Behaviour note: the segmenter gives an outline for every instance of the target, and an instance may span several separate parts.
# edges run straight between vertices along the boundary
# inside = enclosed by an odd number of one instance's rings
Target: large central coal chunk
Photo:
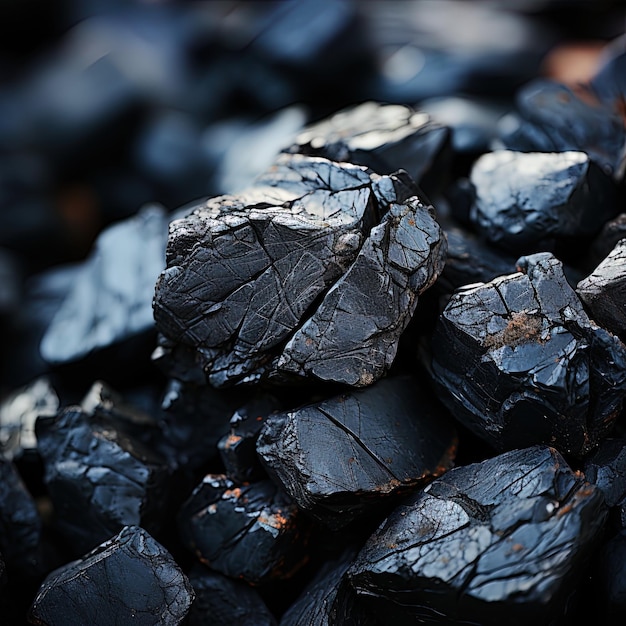
[[[470,285],[455,294],[444,310],[433,338],[432,349],[433,355],[432,370],[443,400],[456,417],[498,449],[509,449],[537,443],[547,443],[568,454],[583,455],[596,445],[612,426],[619,412],[626,389],[626,347],[615,337],[589,320],[578,297],[565,280],[561,263],[548,252],[521,258],[517,263],[525,272],[499,277],[488,283]]]
[[[189,216],[171,223],[166,267],[157,284],[154,305],[155,320],[163,336],[160,352],[180,362],[179,356],[184,353],[214,387],[255,380],[281,371],[364,386],[379,378],[391,364],[399,338],[415,308],[418,294],[431,284],[442,270],[445,242],[430,209],[422,204],[413,183],[405,173],[381,177],[362,166],[332,162],[322,158],[284,154],[254,186],[238,195],[213,198],[192,210]],[[326,368],[318,362],[326,357],[336,359],[338,354],[355,357]],[[309,318],[299,337],[293,334]],[[347,324],[346,313],[354,316],[355,323]]]

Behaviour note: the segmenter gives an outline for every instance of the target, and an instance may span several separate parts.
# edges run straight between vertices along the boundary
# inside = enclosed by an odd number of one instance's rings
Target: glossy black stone
[[[581,100],[567,87],[558,83],[538,78],[528,83],[518,91],[516,98],[517,114],[503,118],[500,125],[500,141],[507,149],[528,152],[544,152],[583,151],[608,174],[621,179],[624,144],[626,140],[626,129],[621,116],[610,108],[600,104],[595,105]]]
[[[470,179],[475,189],[475,199],[470,211],[470,219],[480,233],[490,241],[509,250],[525,252],[543,249],[551,245],[552,240],[595,235],[607,220],[615,215],[614,183],[585,153],[572,151],[551,153],[503,151],[496,151],[482,155],[473,166]]]
[[[311,157],[284,154],[255,185],[242,194],[209,199],[186,218],[171,223],[167,257],[168,267],[157,282],[153,313],[159,329],[170,341],[161,345],[159,356],[181,344],[186,364],[181,369],[200,368],[213,386],[255,381],[275,371],[276,365],[280,371],[307,374],[357,385],[370,384],[388,368],[395,352],[398,337],[414,310],[417,294],[435,280],[443,265],[444,244],[432,213],[416,198],[402,205],[414,191],[404,176],[377,176],[363,167]],[[328,361],[338,358],[337,351],[354,350],[354,357],[340,375],[336,363],[306,366],[310,351],[306,343],[318,324],[330,325],[329,336],[337,335],[328,348]],[[362,321],[342,329],[342,311],[336,300],[342,295],[351,314]],[[292,337],[314,306],[334,283],[301,337]],[[372,323],[363,311],[376,307],[377,318]],[[389,212],[378,227],[370,230],[389,206]],[[381,278],[368,285],[376,272],[382,272]],[[365,368],[363,356],[373,364]],[[369,339],[365,351],[360,344]]]
[[[126,525],[141,524],[151,531],[157,531],[163,520],[162,514],[167,504],[167,491],[171,468],[162,456],[126,432],[119,422],[102,413],[88,414],[76,407],[68,407],[53,417],[38,419],[36,425],[38,448],[44,463],[45,473],[44,479],[53,503],[57,527],[68,540],[72,551],[79,554],[91,549]]]
[[[558,452],[551,448],[539,446],[510,452],[483,462],[453,469],[399,506],[370,538],[349,570],[348,577],[355,590],[386,623],[413,624],[420,622],[484,624],[549,624],[562,613],[573,586],[579,582],[589,559],[600,538],[606,516],[606,509],[601,492],[569,468]]]
[[[456,449],[455,432],[442,406],[437,404],[415,378],[403,376],[382,380],[365,390],[342,395],[322,402],[272,416],[266,422],[257,445],[257,450],[271,477],[287,491],[300,507],[333,528],[339,528],[377,507],[393,494],[411,489],[444,471],[452,465]]]
[[[181,535],[186,545],[206,565],[232,578],[239,578],[253,584],[289,578],[307,559],[305,548],[309,525],[294,503],[269,480],[238,486],[222,475],[207,475],[181,508],[178,516]]]
[[[566,454],[583,455],[590,451],[610,430],[620,410],[626,387],[626,347],[615,337],[589,320],[578,298],[563,276],[561,263],[548,252],[520,258],[518,265],[523,272],[497,278],[489,283],[470,285],[454,294],[442,314],[432,341],[432,371],[441,398],[455,416],[478,435],[500,450],[540,443],[551,444]]]
[[[418,112],[407,106],[366,102],[338,112],[333,115],[307,127],[299,134],[289,152],[323,157],[334,161],[354,163],[367,166],[381,174],[388,174],[403,168],[421,186],[430,191],[429,182],[441,177],[447,168],[450,155],[450,132],[447,127],[435,121],[426,113]]]
[[[185,623],[189,626],[204,626],[208,624],[218,624],[222,626],[276,626],[276,620],[267,607],[259,593],[254,588],[242,581],[235,580],[201,565],[193,566],[188,576],[196,596]]]
[[[622,337],[626,336],[626,239],[621,239],[609,254],[596,268],[591,274],[577,284],[576,292],[585,304],[591,318],[599,324],[613,333]]]
[[[51,573],[43,583],[33,602],[29,615],[30,623],[48,626],[83,626],[87,624],[130,624],[175,626],[182,623],[194,599],[194,591],[189,581],[168,551],[143,529],[135,526],[126,526],[118,534],[78,560],[67,564]]]

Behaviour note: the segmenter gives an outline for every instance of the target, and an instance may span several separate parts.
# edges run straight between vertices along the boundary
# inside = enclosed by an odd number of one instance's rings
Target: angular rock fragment
[[[179,524],[184,542],[202,562],[225,575],[255,584],[288,578],[306,562],[305,546],[308,535],[308,524],[294,503],[269,480],[247,485],[237,486],[223,475],[207,475],[180,509]]]
[[[435,220],[433,210],[424,206],[418,198],[411,198],[404,204],[392,204],[379,225],[374,227],[351,267],[332,287],[311,317],[295,333],[286,345],[277,365],[279,370],[314,376],[321,379],[339,382],[358,387],[364,387],[379,379],[390,367],[396,355],[399,339],[412,317],[420,294],[433,284],[443,269],[446,245],[441,229]]]
[[[561,263],[547,252],[522,258],[517,262],[524,272],[501,277],[485,284],[470,285],[454,294],[440,317],[432,342],[432,371],[442,399],[454,415],[478,435],[500,450],[547,442],[567,454],[583,455],[594,447],[610,429],[619,412],[626,389],[626,347],[615,337],[589,320],[580,301],[563,276]]]
[[[198,565],[193,567],[189,575],[189,579],[196,596],[185,624],[189,626],[204,626],[208,624],[218,624],[222,626],[276,626],[276,620],[265,604],[262,598],[254,588],[243,582],[229,578],[202,565]]]
[[[580,99],[566,86],[550,81],[541,79],[532,81],[521,88],[516,97],[517,113],[503,118],[500,127],[500,140],[507,149],[528,152],[546,152],[583,151],[608,174],[620,179],[623,174],[622,170],[626,140],[626,129],[621,116],[604,105],[594,105]]]
[[[383,379],[366,390],[351,393],[270,417],[264,427],[257,445],[257,451],[269,473],[303,509],[333,528],[339,528],[374,508],[390,495],[414,487],[451,467],[456,451],[455,433],[444,410],[412,376]]]
[[[589,267],[589,271],[598,266],[611,252],[621,239],[626,238],[626,213],[622,212],[614,218],[604,224],[600,232],[591,243],[587,254],[585,260]]]
[[[181,623],[187,614],[194,599],[194,592],[187,578],[166,549],[152,538],[144,529],[133,526],[126,526],[118,534],[78,560],[70,563],[52,572],[43,583],[31,607],[29,621],[34,624],[49,626],[83,626],[87,624],[126,624],[175,626]]]
[[[588,277],[578,283],[576,291],[589,310],[591,317],[598,323],[612,332],[622,337],[626,336],[626,239],[621,239],[609,254]]]
[[[48,378],[42,377],[36,379],[27,385],[16,390],[0,404],[0,457],[11,460],[27,455],[34,456],[37,450],[37,442],[35,434],[35,422],[39,416],[52,416],[56,414],[59,408],[59,399]]]
[[[161,514],[165,507],[170,468],[162,456],[128,434],[118,423],[101,413],[88,415],[77,407],[69,407],[53,417],[38,419],[36,425],[38,448],[43,460],[45,471],[44,479],[53,503],[58,528],[71,542],[72,549],[79,553],[89,550],[125,525],[141,524],[152,531],[158,529],[161,522]]]
[[[388,623],[405,625],[419,622],[501,624],[547,624],[564,612],[568,595],[579,578],[600,536],[607,515],[601,492],[569,468],[558,452],[551,448],[537,446],[507,453],[485,461],[451,470],[403,503],[370,538],[348,572],[348,578],[359,596]]]
[[[447,160],[450,156],[450,132],[448,128],[434,121],[427,113],[417,112],[407,106],[396,104],[382,104],[374,102],[367,102],[342,110],[319,122],[310,125],[299,134],[288,152],[323,157],[334,161],[354,163],[367,166],[381,174],[387,174],[403,168],[421,186],[428,188],[429,181],[435,177],[441,177],[441,172],[447,169]]]
[[[64,363],[78,360],[95,350],[103,348],[153,329],[154,325],[151,305],[155,281],[163,267],[168,217],[163,209],[155,206],[144,209],[132,218],[114,225],[103,231],[96,243],[95,251],[82,267],[70,292],[57,312],[41,342],[41,353],[45,360],[51,363]]]
[[[474,164],[470,178],[476,193],[474,203],[470,210],[470,219],[479,231],[490,241],[503,247],[523,252],[538,246],[549,244],[551,240],[594,235],[600,230],[603,224],[615,214],[613,183],[585,153],[572,151],[558,153],[518,152],[502,150],[484,154]]]
[[[346,301],[355,299],[360,291],[366,291],[367,301],[356,302],[353,314],[358,316],[375,298],[383,346],[373,345],[371,357],[376,363],[373,369],[381,374],[394,350],[393,341],[411,316],[399,306],[401,301],[412,312],[416,294],[433,281],[441,268],[444,249],[437,226],[429,212],[417,199],[400,205],[417,192],[405,175],[378,176],[359,166],[311,157],[283,154],[271,170],[257,180],[256,185],[238,195],[212,198],[185,218],[171,223],[166,268],[157,283],[153,309],[158,328],[166,337],[159,350],[160,358],[173,351],[175,368],[184,359],[183,370],[200,369],[213,386],[256,381],[272,372],[286,342],[313,311],[325,292],[346,272]],[[368,291],[364,281],[376,268],[384,270],[384,277]],[[324,315],[341,312],[335,303],[341,294],[339,289],[324,306]],[[361,249],[370,230],[391,205],[390,214]],[[371,338],[371,324],[357,331],[352,340]],[[341,375],[358,383],[363,371]]]
[[[281,402],[274,396],[268,393],[260,393],[236,411],[230,419],[230,432],[219,440],[217,446],[228,477],[235,482],[247,482],[259,480],[265,477],[265,472],[258,458],[256,451],[256,444],[259,434],[269,415],[280,410]]]

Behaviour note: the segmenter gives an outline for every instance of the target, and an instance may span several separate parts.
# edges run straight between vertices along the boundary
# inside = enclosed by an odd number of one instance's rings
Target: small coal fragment
[[[328,118],[307,127],[297,136],[293,146],[287,152],[323,157],[335,161],[353,163],[366,166],[381,174],[389,174],[403,168],[421,186],[430,191],[429,183],[447,168],[450,155],[450,132],[448,128],[436,122],[427,113],[417,112],[408,106],[367,102],[338,112]]]
[[[347,582],[345,575],[356,555],[355,550],[349,549],[336,560],[326,562],[307,586],[299,597],[283,615],[280,622],[280,626],[375,626],[379,623],[372,614],[363,610],[356,603],[356,595]]]
[[[180,509],[179,524],[184,542],[198,557],[203,563],[228,576],[242,579],[253,584],[288,578],[306,562],[305,546],[308,535],[308,524],[294,503],[269,480],[247,485],[237,486],[223,475],[207,475]]]
[[[5,562],[9,569],[14,569],[24,576],[33,576],[40,575],[43,571],[43,555],[41,543],[41,522],[35,502],[28,491],[14,465],[11,461],[0,459],[0,551]]]
[[[161,424],[166,440],[171,447],[177,463],[180,467],[191,470],[197,470],[215,458],[218,453],[216,447],[221,436],[228,428],[231,416],[246,400],[248,394],[241,391],[215,389],[205,384],[197,385],[172,379],[167,383],[162,402],[162,417]]]
[[[246,404],[238,409],[230,419],[230,432],[219,440],[217,446],[228,477],[235,482],[247,482],[259,480],[265,477],[265,472],[258,458],[256,451],[256,444],[259,434],[269,415],[280,410],[281,404],[278,398],[269,393],[259,393]]]
[[[604,224],[602,229],[598,235],[592,241],[585,259],[589,267],[589,271],[598,266],[610,253],[620,240],[626,238],[626,213],[621,213]]]
[[[154,326],[151,306],[155,281],[163,267],[168,218],[164,210],[158,207],[150,207],[142,210],[136,216],[114,225],[103,231],[96,243],[95,250],[90,258],[82,267],[70,292],[57,312],[41,343],[41,353],[46,361],[57,364],[75,361],[94,351],[152,330]]]
[[[433,284],[443,269],[446,250],[446,240],[434,216],[434,209],[423,205],[418,198],[411,198],[404,204],[392,204],[379,225],[374,227],[351,267],[331,288],[313,314],[288,342],[277,364],[279,370],[313,376],[321,379],[361,387],[369,385],[380,378],[389,370],[396,356],[399,339],[415,312],[419,295]]]
[[[159,529],[161,514],[165,507],[170,468],[160,455],[128,434],[119,423],[103,413],[87,414],[78,407],[70,407],[51,417],[38,419],[36,425],[38,448],[44,462],[45,472],[44,479],[53,503],[58,528],[71,543],[72,550],[79,553],[85,552],[120,530],[123,525],[141,524],[151,531]]]
[[[594,617],[600,623],[610,626],[618,626],[624,623],[626,616],[626,530],[623,530],[607,542],[601,554],[598,567],[599,589],[598,611]]]
[[[0,457],[9,460],[20,458],[26,455],[31,457],[37,454],[37,441],[35,433],[35,422],[39,416],[54,416],[59,409],[59,399],[48,378],[40,377],[6,397],[0,405]]]
[[[30,609],[29,618],[30,623],[48,626],[83,626],[87,624],[126,624],[175,626],[181,623],[187,614],[194,599],[194,592],[189,581],[167,550],[150,536],[144,529],[134,526],[125,526],[118,535],[103,543],[80,559],[72,562],[52,572],[43,583]]]
[[[222,626],[276,626],[276,620],[257,591],[249,585],[241,581],[231,579],[202,565],[198,565],[193,567],[189,575],[189,579],[196,596],[185,624],[189,626],[204,626],[208,624],[218,624]]]
[[[342,395],[326,401],[272,416],[266,422],[257,445],[259,455],[270,474],[302,508],[333,528],[340,528],[375,507],[392,494],[409,489],[443,472],[452,465],[456,449],[455,432],[444,411],[413,376],[382,379],[366,390]]]
[[[532,81],[521,88],[516,97],[517,113],[502,118],[500,126],[500,141],[507,149],[528,152],[553,152],[576,151],[584,152],[609,175],[621,178],[624,147],[626,143],[626,129],[620,115],[607,106],[591,104],[580,99],[565,85],[542,79]]]
[[[200,368],[213,386],[257,381],[271,369],[270,361],[278,356],[285,342],[307,315],[311,306],[349,267],[358,256],[368,265],[367,255],[358,253],[363,241],[388,204],[405,201],[410,190],[404,178],[372,175],[363,167],[306,156],[282,154],[269,172],[257,180],[256,185],[238,195],[210,199],[185,218],[171,223],[166,270],[159,276],[154,302],[154,313],[158,328],[171,343],[161,343],[159,358],[176,345],[192,348],[181,355],[186,361],[181,369]],[[401,284],[419,291],[432,280],[441,262],[435,222],[426,209],[414,202],[410,207],[397,207],[375,237],[388,236],[393,244],[374,240],[366,245],[382,249],[399,269],[390,271]],[[403,310],[399,320],[392,320],[392,334],[405,323],[407,315]],[[433,261],[426,259],[431,242],[434,250]],[[370,307],[370,293],[367,301],[358,303],[359,308]],[[398,304],[387,301],[386,308],[395,308]],[[359,276],[353,276],[348,284],[352,285]],[[355,288],[366,288],[356,280]],[[413,303],[413,294],[405,304]]]
[[[599,324],[621,337],[626,336],[626,239],[621,239],[609,254],[588,277],[578,283],[576,291],[590,312],[590,316]]]
[[[497,278],[486,284],[469,285],[454,294],[440,317],[432,342],[432,371],[443,401],[455,416],[478,435],[500,450],[541,443],[553,445],[564,453],[584,456],[610,430],[619,412],[626,389],[626,347],[615,337],[589,320],[580,301],[565,279],[561,263],[548,252],[520,258],[518,265],[524,272]]]
[[[615,215],[613,183],[583,152],[542,153],[534,152],[527,153],[502,150],[484,154],[475,162],[470,179],[476,191],[475,201],[470,211],[470,220],[488,240],[509,250],[513,249],[523,252],[549,244],[550,240],[595,235],[607,220]]]
[[[350,583],[363,600],[388,623],[407,625],[419,622],[484,624],[548,624],[564,612],[569,594],[580,577],[600,537],[606,517],[606,510],[601,492],[569,468],[560,454],[551,448],[537,446],[507,453],[485,461],[451,470],[400,505],[370,538],[347,573]]]

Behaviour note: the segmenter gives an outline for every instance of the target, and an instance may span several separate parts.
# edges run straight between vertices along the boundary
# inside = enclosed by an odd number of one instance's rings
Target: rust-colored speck
[[[237,487],[236,488],[225,490],[222,497],[224,499],[230,499],[228,498],[238,499],[240,498],[242,493],[241,488]]]
[[[286,528],[290,525],[289,519],[283,515],[280,510],[266,516],[262,514],[258,516],[258,523],[266,525],[272,527],[279,530]]]
[[[524,549],[524,547],[522,544],[518,543],[517,543],[512,546],[512,550],[515,552],[518,552]]]
[[[242,437],[234,434],[230,434],[227,438],[225,442],[225,448],[228,449],[232,446],[236,445],[238,443],[242,440]]]

